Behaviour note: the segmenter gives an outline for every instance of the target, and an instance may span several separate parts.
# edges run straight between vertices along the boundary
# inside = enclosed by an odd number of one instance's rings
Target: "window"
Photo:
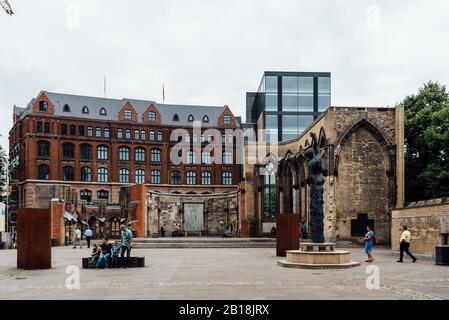
[[[193,114],[192,116],[191,113],[188,117],[188,121],[191,122],[195,121],[194,120]]]
[[[161,172],[158,170],[155,170],[151,171],[151,183],[154,184],[160,184],[161,182]]]
[[[37,133],[41,133],[43,130],[43,125],[41,121],[37,121],[39,122],[36,122],[36,131]]]
[[[146,140],[146,132],[147,131],[143,130],[141,132],[141,138],[142,140]]]
[[[132,120],[132,111],[128,109],[127,108],[124,112],[124,119],[127,120]]]
[[[318,110],[319,112],[323,112],[330,106],[331,102],[331,81],[329,77],[321,77],[319,78],[318,79]]]
[[[126,129],[125,134],[125,138],[129,140],[131,139],[131,130],[130,129]]]
[[[97,199],[100,200],[108,200],[109,198],[109,192],[105,190],[99,190],[97,193]]]
[[[198,135],[195,133],[192,134],[192,139],[193,143],[197,143],[198,141]]]
[[[151,162],[153,162],[157,163],[161,162],[161,151],[158,149],[152,149],[151,152]]]
[[[187,154],[187,164],[195,164],[196,162],[196,156],[195,152],[191,151],[190,150]]]
[[[103,145],[97,147],[97,159],[100,160],[108,160],[108,147]]]
[[[98,137],[98,138],[102,136],[102,131],[100,127],[97,127],[96,130],[96,137]]]
[[[104,136],[105,138],[109,138],[110,136],[110,129],[108,128],[104,128]]]
[[[129,161],[129,148],[125,147],[121,147],[120,149],[119,147],[119,161]]]
[[[51,130],[50,124],[49,122],[45,122],[44,125],[44,133],[46,134],[50,134],[50,130]]]
[[[173,122],[179,122],[179,118],[178,114],[175,114],[173,117]]]
[[[92,192],[90,190],[84,189],[86,190],[81,190],[80,193],[80,200],[88,202],[91,202],[92,200]]]
[[[229,115],[225,115],[224,118],[224,124],[227,125],[231,124],[231,116]]]
[[[92,137],[93,135],[93,128],[92,127],[88,127],[87,130],[87,135],[88,137]]]
[[[102,116],[106,116],[107,114],[105,107],[104,109],[103,107],[100,111],[100,115]]]
[[[38,179],[41,180],[49,180],[49,166],[47,165],[39,165],[38,170]]]
[[[156,121],[156,113],[154,112],[149,112],[148,115],[148,120],[151,121]]]
[[[232,185],[232,173],[227,171],[222,174],[222,184],[225,185]]]
[[[134,135],[134,139],[136,140],[140,140],[140,131],[139,130],[135,130]]]
[[[92,158],[92,146],[87,144],[82,144],[80,148],[81,148],[81,159],[84,160],[91,160]]]
[[[63,124],[61,124],[61,135],[67,135],[67,125]]]
[[[48,142],[44,141],[40,141],[39,143],[38,141],[38,157],[49,157],[50,144]]]
[[[196,173],[192,171],[188,171],[190,172],[187,172],[187,184],[190,185],[195,185],[196,183]]]
[[[48,111],[48,103],[45,101],[40,101],[39,104],[39,111],[46,112]]]
[[[82,113],[85,114],[89,114],[89,110],[87,106],[84,106],[82,109]]]
[[[145,149],[141,148],[136,148],[135,151],[135,161],[140,162],[144,162],[145,160]]]
[[[202,152],[202,163],[205,164],[211,164],[211,157],[210,152]]]
[[[141,169],[139,169],[135,171],[135,182],[138,184],[144,184],[145,182],[145,171]]]
[[[201,184],[204,185],[210,185],[211,183],[211,173],[209,172],[202,172],[201,177]]]
[[[67,104],[66,103],[63,107],[63,112],[67,112],[70,113],[70,106]]]
[[[81,167],[81,181],[85,182],[89,182],[93,180],[92,179],[91,168],[87,167],[83,167],[82,169]]]
[[[209,118],[206,114],[203,118],[203,122],[208,123],[209,122]]]
[[[129,170],[127,169],[120,169],[119,174],[119,179],[120,183],[129,183]]]
[[[185,137],[185,141],[186,143],[190,143],[190,133],[186,133]]]
[[[123,137],[123,130],[120,128],[118,128],[117,131],[117,137],[118,139],[122,139]]]
[[[278,89],[278,77],[276,76],[268,76],[266,77],[265,78],[265,92],[277,93]]]
[[[81,125],[78,127],[78,135],[80,136],[84,136],[85,134],[85,127]]]
[[[270,161],[265,167],[266,172],[264,177],[263,198],[263,215],[265,220],[271,220],[275,218],[276,214],[276,204],[277,200],[276,183],[276,178],[274,165]]]
[[[63,180],[66,181],[74,181],[74,168],[72,167],[64,167],[63,172]]]
[[[155,132],[154,131],[150,131],[150,141],[154,141],[155,139]]]
[[[181,183],[181,173],[178,171],[173,171],[171,177],[171,184],[176,185],[180,185]]]
[[[97,178],[98,182],[108,182],[108,169],[106,168],[101,168],[103,167],[99,168],[98,167],[97,174]]]
[[[66,159],[73,159],[75,157],[74,154],[74,150],[75,148],[73,144],[69,143],[64,143],[63,146],[63,158]]]
[[[76,134],[76,126],[74,125],[70,125],[69,130],[70,137],[71,136],[75,136]]]
[[[233,160],[232,153],[230,152],[224,152],[223,154],[222,163],[225,164],[232,164]]]
[[[163,140],[163,136],[162,132],[159,131],[157,134],[157,141],[162,141]]]

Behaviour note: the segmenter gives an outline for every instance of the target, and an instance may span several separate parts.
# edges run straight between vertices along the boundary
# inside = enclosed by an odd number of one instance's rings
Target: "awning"
[[[76,218],[71,214],[69,212],[65,211],[63,217],[69,221],[71,221],[78,222]]]

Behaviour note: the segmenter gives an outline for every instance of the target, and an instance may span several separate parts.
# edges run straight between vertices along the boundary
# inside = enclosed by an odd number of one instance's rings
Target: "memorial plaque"
[[[202,231],[204,228],[204,203],[183,203],[184,221],[184,229],[187,231]]]

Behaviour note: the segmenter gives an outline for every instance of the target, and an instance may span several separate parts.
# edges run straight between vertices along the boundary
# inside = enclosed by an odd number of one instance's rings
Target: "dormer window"
[[[225,115],[224,118],[224,124],[228,125],[231,124],[231,116],[229,115]]]
[[[124,119],[127,120],[132,120],[132,111],[128,109],[127,108],[124,112]]]
[[[48,111],[48,103],[45,101],[40,101],[39,104],[39,111],[46,112]]]
[[[149,112],[148,115],[148,120],[151,121],[156,121],[156,113],[154,112]]]
[[[193,122],[194,120],[194,119],[193,115],[189,115],[188,120],[189,122]]]
[[[210,122],[209,121],[209,118],[206,114],[203,118],[203,122],[206,123]]]
[[[82,109],[82,113],[85,114],[89,114],[89,110],[87,106],[84,106]]]
[[[178,114],[175,114],[173,117],[173,122],[179,122],[179,118]]]
[[[71,113],[70,112],[70,106],[67,104],[66,103],[63,107],[63,112]]]
[[[103,107],[100,111],[100,115],[102,116],[106,116],[107,114],[105,107],[104,109]]]

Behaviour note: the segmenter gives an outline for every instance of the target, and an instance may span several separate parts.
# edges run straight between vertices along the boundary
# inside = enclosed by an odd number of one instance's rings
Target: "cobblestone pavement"
[[[350,300],[359,299],[418,300],[449,299],[449,267],[436,266],[431,260],[420,259],[415,265],[408,260],[403,264],[396,264],[397,257],[387,249],[376,249],[377,261],[373,264],[362,263],[360,267],[343,270],[311,270],[291,269],[279,267],[276,262],[275,249],[134,249],[132,255],[145,256],[147,267],[138,269],[86,270],[80,269],[80,289],[70,290],[66,288],[66,268],[71,265],[81,267],[81,257],[89,255],[90,249],[53,248],[53,270],[23,271],[15,268],[16,250],[0,250],[0,299],[196,299],[200,300],[215,299],[340,299]],[[374,265],[380,268],[380,288],[372,290],[366,289],[367,267]],[[366,261],[362,248],[353,248],[353,260]]]

